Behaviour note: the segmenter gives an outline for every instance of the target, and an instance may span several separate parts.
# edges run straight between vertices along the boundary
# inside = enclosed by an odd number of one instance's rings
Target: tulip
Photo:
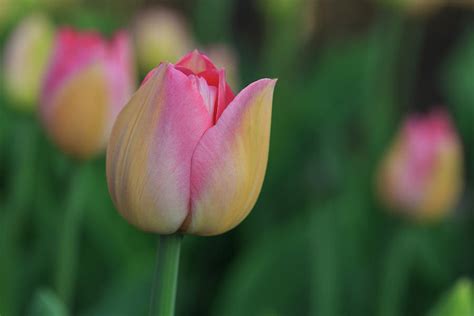
[[[58,34],[42,90],[40,109],[42,122],[49,135],[59,148],[77,158],[84,159],[89,158],[105,149],[113,124],[121,109],[125,106],[135,87],[131,48],[127,34],[119,31],[110,42],[105,41],[100,35],[93,32],[77,32],[67,28],[61,30]]]
[[[462,174],[463,168],[462,150],[460,141],[448,115],[444,112],[438,110],[423,116],[413,116],[408,118],[382,162],[379,169],[378,178],[378,187],[381,200],[394,210],[399,210],[411,217],[422,221],[439,219],[447,214],[454,207],[458,200],[463,186]]]
[[[149,73],[142,85],[120,114],[114,126],[107,153],[107,177],[110,193],[119,212],[132,224],[144,230],[164,234],[179,232],[200,235],[214,235],[226,232],[240,223],[248,214],[255,204],[263,182],[268,156],[272,100],[275,80],[262,79],[251,84],[235,96],[226,82],[224,70],[216,68],[209,58],[195,50],[175,64],[163,63]]]
[[[24,111],[34,111],[38,100],[42,81],[46,70],[48,59],[51,52],[53,42],[54,28],[46,17],[40,14],[34,14],[25,18],[12,33],[6,44],[6,49],[4,63],[4,80],[6,93],[11,100],[11,104],[17,108]]]
[[[192,37],[185,19],[175,11],[165,8],[154,8],[142,13],[138,15],[134,27],[134,34],[137,56],[139,65],[142,70],[146,71],[154,67],[162,61],[175,62],[194,46]]]

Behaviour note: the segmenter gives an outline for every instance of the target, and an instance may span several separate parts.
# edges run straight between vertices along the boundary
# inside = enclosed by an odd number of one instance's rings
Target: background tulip
[[[134,68],[132,62],[132,52],[127,34],[123,32],[118,32],[110,42],[105,41],[100,35],[93,32],[77,32],[71,29],[64,29],[59,32],[42,91],[41,106],[41,117],[45,127],[52,139],[63,151],[79,158],[88,158],[104,149],[108,140],[113,123],[118,114],[130,97],[134,88]]]
[[[216,65],[218,67],[226,69],[226,77],[229,84],[233,89],[239,86],[239,75],[238,70],[239,66],[238,61],[238,56],[233,48],[225,44],[214,44],[206,47],[206,53],[209,57]]]
[[[42,80],[46,70],[48,59],[51,53],[54,31],[53,27],[45,15],[37,13],[25,18],[17,27],[13,32],[7,42],[4,61],[4,80],[6,93],[12,100],[14,105],[21,110],[32,111],[35,107],[39,98],[39,94]]]
[[[395,209],[403,210],[406,214],[419,219],[436,219],[444,215],[453,208],[457,202],[463,186],[462,174],[463,162],[461,145],[457,135],[447,114],[440,111],[435,111],[425,116],[411,116],[405,123],[381,164],[378,176],[378,187],[382,200]]]
[[[136,21],[134,27],[134,37],[138,61],[141,70],[147,71],[163,61],[176,62],[179,58],[192,49],[194,45],[192,37],[185,19],[179,13],[167,8],[156,8],[150,9],[137,15]]]
[[[251,210],[259,194],[263,182],[268,156],[272,98],[275,80],[263,79],[249,85],[235,97],[225,80],[224,70],[217,69],[206,56],[194,50],[175,65],[164,63],[150,73],[138,91],[121,113],[114,127],[107,153],[107,175],[110,193],[115,204],[121,214],[134,225],[145,230],[165,234],[173,233],[179,230],[188,233],[200,235],[215,235],[229,230],[241,222]]]

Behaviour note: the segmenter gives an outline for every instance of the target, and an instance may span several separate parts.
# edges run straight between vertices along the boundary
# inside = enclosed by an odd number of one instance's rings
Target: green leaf
[[[434,308],[428,315],[431,316],[474,316],[474,289],[473,285],[471,281],[467,279],[460,279],[456,284],[449,292],[444,295]]]
[[[231,267],[227,278],[223,283],[215,304],[212,315],[224,315],[228,316],[239,315],[308,315],[309,295],[310,291],[308,279],[310,274],[308,255],[309,245],[308,214],[301,214],[298,220],[281,227],[276,227],[254,243],[247,245],[246,249],[235,261],[235,265]]]
[[[67,311],[66,307],[59,299],[54,292],[48,289],[41,289],[36,292],[33,301],[29,315],[32,316],[65,316],[70,314]]]

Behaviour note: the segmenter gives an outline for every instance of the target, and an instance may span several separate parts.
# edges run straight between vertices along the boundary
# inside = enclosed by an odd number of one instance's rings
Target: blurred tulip
[[[226,77],[228,82],[230,86],[234,88],[239,86],[238,65],[238,57],[236,53],[230,46],[223,44],[215,44],[207,47],[206,52],[210,59],[215,63],[217,67],[226,69]]]
[[[154,8],[141,13],[137,16],[134,28],[134,37],[139,66],[143,71],[147,71],[153,68],[162,61],[175,62],[186,53],[191,50],[194,45],[193,40],[184,17],[171,9],[163,8]]]
[[[34,111],[38,101],[41,85],[46,69],[49,56],[50,56],[54,34],[54,28],[46,17],[40,14],[33,14],[23,20],[13,32],[7,42],[4,63],[4,80],[6,93],[13,102],[9,103],[22,110],[29,111]]]
[[[382,162],[378,174],[378,187],[381,199],[394,209],[403,211],[406,215],[421,220],[434,220],[442,217],[453,208],[458,201],[463,185],[463,155],[460,141],[448,115],[441,111],[435,111],[425,116],[413,116],[408,118]]]
[[[118,114],[130,98],[135,88],[133,58],[128,35],[123,32],[118,32],[108,44],[99,34],[92,32],[78,32],[66,28],[59,31],[42,90],[40,109],[42,121],[51,138],[63,151],[76,157],[83,159],[88,158],[102,151],[107,144],[112,126]]]
[[[262,79],[249,85],[235,97],[225,79],[224,71],[216,68],[209,58],[195,50],[175,64],[163,63],[149,73],[141,87],[121,113],[114,126],[107,153],[107,177],[111,196],[120,213],[132,224],[144,230],[168,235],[177,231],[199,235],[214,235],[226,232],[240,223],[248,214],[257,200],[264,178],[268,156],[272,100],[275,80]]]

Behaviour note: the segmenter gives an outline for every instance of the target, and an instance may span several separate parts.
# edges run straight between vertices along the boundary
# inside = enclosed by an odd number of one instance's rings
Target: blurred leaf
[[[203,43],[214,42],[224,42],[229,39],[232,25],[232,16],[234,4],[234,0],[198,0],[193,11],[196,20],[195,27],[198,36],[202,41]]]
[[[55,293],[50,290],[46,289],[42,289],[37,291],[33,299],[33,303],[30,310],[29,316],[65,316],[69,315],[65,306],[55,294]]]
[[[275,227],[260,240],[254,240],[252,244],[243,245],[247,247],[228,272],[228,278],[222,281],[220,294],[216,299],[212,315],[304,315],[308,314],[309,288],[308,278],[309,272],[308,256],[303,255],[308,252],[309,242],[307,219],[308,214],[301,213],[297,220],[280,227]]]
[[[474,288],[472,282],[467,279],[460,279],[456,284],[449,292],[445,294],[429,314],[429,316],[474,316]]]
[[[474,24],[470,24],[451,56],[444,66],[442,73],[442,79],[444,91],[448,99],[449,103],[452,107],[460,130],[463,136],[469,144],[474,144],[474,124],[471,123],[474,116],[474,92],[473,85],[474,61]]]

